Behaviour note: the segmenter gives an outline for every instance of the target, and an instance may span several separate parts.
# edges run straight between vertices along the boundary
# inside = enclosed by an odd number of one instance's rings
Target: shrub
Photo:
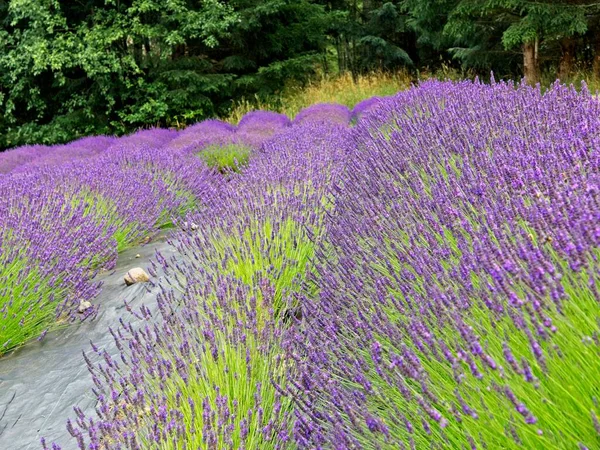
[[[205,162],[208,167],[213,168],[222,173],[226,173],[234,171],[238,171],[242,168],[247,165],[252,150],[249,146],[231,143],[230,144],[220,145],[210,145],[199,152],[198,156]]]
[[[428,82],[381,104],[376,111],[364,117],[355,128],[356,150],[349,158],[323,247],[318,254],[317,297],[303,296],[302,315],[307,321],[295,330],[296,344],[290,351],[295,357],[296,384],[290,383],[290,395],[297,400],[296,442],[300,448],[318,448],[332,443],[345,448],[427,448],[434,446],[453,448],[595,448],[599,442],[595,374],[600,370],[598,330],[598,230],[600,180],[595,172],[599,160],[600,106],[588,93],[557,85],[543,95],[537,89],[509,84],[450,83]]]
[[[98,419],[77,410],[78,419],[67,426],[81,447],[106,445],[130,448],[177,448],[192,445],[196,448],[293,448],[291,424],[292,400],[283,396],[277,386],[286,384],[286,370],[289,365],[283,358],[284,325],[294,317],[291,295],[300,289],[322,229],[323,220],[329,206],[328,197],[350,141],[348,130],[337,125],[313,123],[287,129],[277,141],[269,141],[249,164],[243,174],[236,174],[222,189],[209,211],[188,215],[186,222],[200,224],[197,228],[184,227],[172,239],[183,258],[176,262],[159,256],[152,271],[160,269],[165,275],[159,298],[159,317],[152,317],[145,307],[137,315],[147,320],[147,325],[138,331],[126,324],[115,335],[123,365],[99,349],[92,348],[103,361],[95,363],[90,355],[86,360],[96,382],[98,397]]]
[[[300,111],[294,118],[294,124],[302,123],[312,121],[323,121],[327,122],[331,121],[345,125],[349,124],[351,117],[351,112],[346,106],[337,104],[316,104],[308,107]]]

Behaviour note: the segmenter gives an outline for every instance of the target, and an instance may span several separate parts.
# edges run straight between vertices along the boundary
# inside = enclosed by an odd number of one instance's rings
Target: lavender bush
[[[590,449],[600,446],[597,375],[600,371],[599,253],[600,233],[600,105],[590,94],[557,84],[546,92],[508,83],[428,82],[390,98],[365,100],[351,112],[341,105],[315,105],[301,112],[293,121],[270,112],[252,112],[235,127],[219,121],[206,121],[179,132],[151,130],[74,152],[74,162],[64,149],[45,157],[43,148],[25,148],[21,154],[0,160],[1,182],[12,193],[0,202],[0,261],[8,268],[0,272],[0,312],[11,321],[0,333],[4,341],[27,330],[26,338],[40,333],[55,318],[56,292],[60,292],[59,313],[74,318],[75,298],[91,298],[97,289],[92,276],[97,267],[114,265],[117,251],[166,224],[177,226],[169,239],[179,255],[169,259],[158,254],[149,271],[163,274],[156,314],[143,306],[132,313],[145,324],[136,329],[124,319],[111,331],[121,354],[112,356],[94,346],[85,356],[98,401],[96,412],[78,410],[66,427],[81,449],[126,449],[239,448],[252,449],[491,448]],[[240,145],[248,152],[248,161],[225,179],[207,167],[201,158],[235,159]],[[56,233],[48,219],[35,218],[40,209],[60,217]],[[64,260],[78,268],[80,284],[71,282]],[[143,191],[141,205],[128,200]]]
[[[0,178],[0,188],[3,193],[0,200],[0,355],[7,353],[29,339],[43,335],[55,320],[70,321],[76,318],[80,302],[92,300],[100,287],[92,281],[96,270],[100,267],[110,268],[116,262],[116,248],[111,245],[111,239],[116,227],[106,219],[93,220],[85,213],[86,205],[81,202],[69,203],[63,193],[53,188],[58,179],[48,174],[34,174]],[[94,313],[94,308],[90,308],[78,316],[84,318]]]
[[[263,142],[275,135],[278,131],[283,130],[291,124],[290,120],[286,115],[268,111],[253,111],[246,114],[240,121],[237,128],[236,136],[240,143],[251,148],[259,148]]]
[[[302,296],[304,322],[291,332],[296,335],[289,351],[296,363],[297,383],[288,392],[298,400],[295,439],[299,448],[596,448],[600,443],[596,376],[600,368],[598,272],[599,217],[600,105],[587,93],[557,85],[544,95],[529,87],[500,83],[489,86],[467,82],[455,84],[432,82],[398,95],[361,120],[355,131],[357,151],[349,157],[336,200],[336,209],[319,256],[318,296]]]
[[[40,147],[35,158],[29,162],[21,164],[15,167],[12,173],[27,173],[39,167],[43,167],[58,166],[67,163],[83,160],[96,155],[104,151],[118,140],[113,137],[100,136],[96,137],[83,138],[64,145],[48,147]],[[21,153],[23,149],[17,149],[0,155],[0,159],[4,155],[8,155]]]
[[[351,119],[351,112],[346,106],[338,104],[328,103],[319,103],[305,108],[298,113],[294,119],[295,124],[312,121],[336,122],[342,124],[348,124]]]
[[[178,136],[171,141],[167,147],[171,150],[179,150],[190,153],[197,152],[211,145],[218,145],[230,143],[232,136],[235,132],[236,128],[230,124],[217,120],[207,120],[191,126],[179,132]]]
[[[352,120],[356,121],[365,114],[371,110],[376,108],[384,99],[380,97],[375,96],[364,100],[356,104],[352,110]]]
[[[223,174],[239,171],[247,165],[253,151],[258,149],[278,132],[283,130],[290,125],[290,121],[285,115],[268,111],[252,111],[245,115],[236,128],[228,124],[214,120],[208,121],[192,126],[192,132],[181,138],[182,142],[191,142],[190,138],[200,132],[202,137],[198,139],[193,139],[193,143],[188,147],[195,151],[207,166],[215,169]]]
[[[158,258],[152,271],[162,271],[167,277],[161,288],[158,317],[153,317],[146,308],[137,313],[148,321],[148,327],[138,331],[125,323],[114,335],[122,354],[117,358],[101,353],[86,358],[97,388],[99,403],[95,416],[77,410],[77,419],[67,427],[81,447],[123,448],[293,448],[291,429],[292,399],[284,396],[277,385],[284,384],[287,364],[283,357],[282,334],[298,310],[290,296],[299,289],[322,230],[332,180],[338,176],[350,142],[349,131],[337,125],[315,123],[287,129],[276,141],[269,141],[250,162],[244,173],[233,176],[208,211],[189,215],[172,239],[184,260]],[[189,228],[189,223],[202,223],[199,229]]]

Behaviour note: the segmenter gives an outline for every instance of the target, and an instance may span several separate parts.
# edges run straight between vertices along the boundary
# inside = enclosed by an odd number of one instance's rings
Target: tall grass
[[[247,112],[259,109],[281,112],[292,118],[301,110],[311,105],[319,103],[335,103],[345,105],[351,108],[362,100],[376,96],[389,96],[401,90],[407,89],[411,83],[411,76],[406,72],[388,73],[377,72],[359,76],[358,81],[354,82],[351,75],[347,73],[341,76],[321,78],[310,83],[306,86],[292,86],[286,89],[277,100],[263,100],[259,98],[245,99],[235,104],[226,120],[232,123],[237,123]]]
[[[205,163],[208,167],[213,168],[224,174],[230,172],[236,172],[238,171],[247,164],[252,150],[251,147],[245,145],[230,143],[232,144],[220,145],[217,144],[208,146],[198,153],[197,154]]]
[[[291,85],[282,92],[277,98],[265,99],[257,97],[243,99],[235,103],[225,120],[236,125],[246,113],[256,110],[267,110],[280,112],[292,118],[301,110],[314,104],[323,103],[335,103],[344,105],[351,108],[361,101],[376,96],[388,96],[409,88],[411,84],[432,79],[457,81],[479,77],[488,81],[491,73],[479,74],[471,70],[462,70],[455,68],[448,64],[442,64],[439,68],[432,70],[426,68],[412,74],[407,71],[401,71],[393,73],[385,72],[376,72],[360,75],[355,83],[350,73],[334,76],[324,76],[311,82],[305,86]],[[573,84],[578,91],[585,85],[592,92],[600,91],[600,82],[589,70],[577,69],[569,78],[561,81],[566,84]],[[542,73],[541,85],[544,90],[548,89],[556,81],[557,75],[556,70],[549,70]],[[496,79],[506,79],[503,74],[495,74]]]

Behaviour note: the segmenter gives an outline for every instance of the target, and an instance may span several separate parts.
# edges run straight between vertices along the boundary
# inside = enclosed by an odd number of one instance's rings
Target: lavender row
[[[2,228],[0,239],[0,257],[3,263],[0,272],[2,326],[0,330],[0,355],[7,352],[31,338],[42,335],[57,324],[88,317],[97,310],[91,303],[100,286],[92,280],[100,269],[108,270],[114,266],[118,252],[141,241],[191,208],[201,209],[218,189],[221,180],[198,159],[158,148],[164,135],[160,130],[120,140],[96,155],[70,162],[15,171],[1,178],[3,197],[0,203],[0,221]]]
[[[276,132],[289,126],[292,122],[285,115],[267,111],[252,111],[245,115],[236,126],[217,120],[206,120],[190,126],[180,131],[165,129],[152,129],[144,130],[119,138],[106,136],[88,137],[76,140],[67,144],[50,146],[40,145],[23,146],[0,154],[0,175],[17,172],[24,173],[42,167],[55,166],[88,159],[103,153],[108,149],[132,145],[146,145],[154,148],[163,147],[170,150],[186,150],[190,152],[197,152],[209,146],[222,146],[230,144],[242,145],[254,149],[259,149],[263,142],[272,137]],[[324,120],[347,124],[378,102],[380,98],[372,98],[360,103],[351,112],[346,106],[331,104],[320,104],[311,106],[299,112],[293,123]]]
[[[80,448],[292,448],[292,402],[276,386],[286,383],[286,366],[282,342],[284,331],[299,312],[291,294],[299,291],[322,232],[324,219],[331,206],[331,182],[338,177],[351,145],[350,130],[340,125],[312,121],[288,128],[263,145],[242,173],[233,175],[211,207],[202,214],[191,214],[179,224],[182,229],[171,238],[179,252],[179,257],[167,260],[159,256],[151,271],[165,273],[159,297],[159,312],[155,318],[144,308],[136,314],[147,320],[147,328],[135,329],[124,322],[114,335],[121,354],[113,357],[95,349],[85,357],[94,381],[98,404],[95,415],[76,410],[77,418],[67,426]]]
[[[208,145],[214,145],[231,138],[256,148],[278,129],[289,125],[287,118],[273,113],[255,113],[247,116],[238,128],[216,121],[206,121],[179,133],[171,130],[151,129],[120,138],[100,137],[86,138],[61,146],[44,146],[22,147],[0,155],[0,167],[3,197],[0,212],[0,221],[3,225],[0,237],[0,254],[3,269],[0,273],[0,313],[3,319],[0,331],[0,354],[4,354],[31,338],[43,335],[58,322],[87,318],[98,309],[90,304],[100,287],[93,280],[98,270],[106,270],[114,266],[118,252],[141,241],[162,227],[170,226],[173,218],[180,217],[190,210],[202,210],[218,190],[222,180],[193,155]]]
[[[600,369],[600,310],[598,248],[600,241],[600,105],[588,93],[557,85],[543,95],[536,89],[508,84],[450,83],[430,82],[382,102],[362,118],[355,129],[356,149],[349,157],[337,191],[335,209],[318,256],[319,262],[311,290],[300,296],[303,320],[290,330],[288,353],[295,363],[286,391],[295,400],[295,441],[300,448],[597,448],[600,442],[596,377]]]

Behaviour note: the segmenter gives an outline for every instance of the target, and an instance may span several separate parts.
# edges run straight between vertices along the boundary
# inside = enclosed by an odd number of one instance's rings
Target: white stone
[[[88,301],[81,301],[78,307],[78,312],[82,314],[83,313],[92,307],[92,304]]]
[[[148,282],[150,278],[148,274],[141,268],[135,268],[128,271],[124,278],[125,284],[129,286],[136,283]]]

